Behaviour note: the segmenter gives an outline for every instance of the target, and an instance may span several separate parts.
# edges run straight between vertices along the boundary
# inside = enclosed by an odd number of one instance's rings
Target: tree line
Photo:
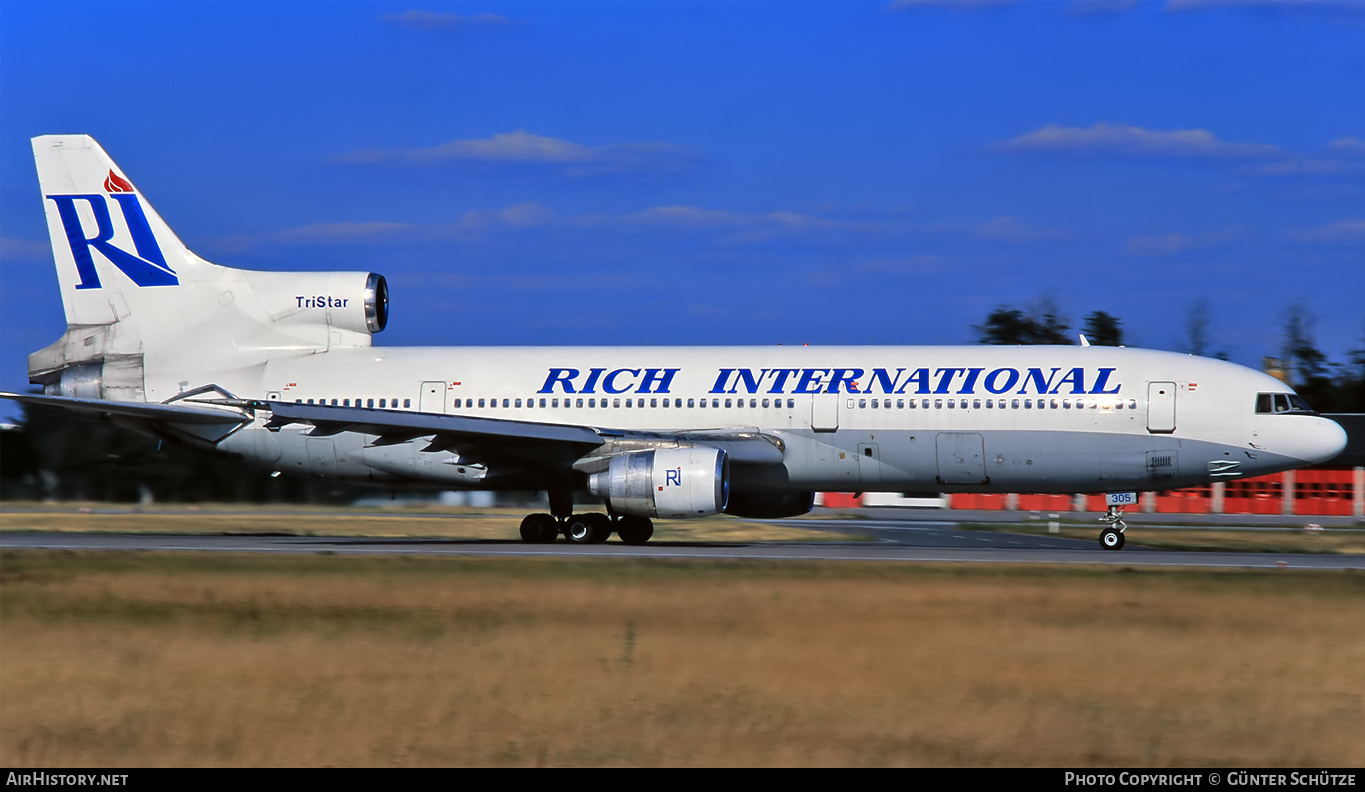
[[[1340,362],[1331,361],[1316,345],[1311,311],[1301,302],[1289,306],[1280,316],[1281,344],[1276,354],[1263,357],[1264,369],[1290,384],[1316,411],[1328,413],[1365,413],[1365,334],[1359,347],[1347,353],[1347,360]],[[1076,344],[1082,334],[1088,343],[1097,346],[1124,346],[1124,335],[1121,320],[1105,311],[1093,311],[1084,318],[1079,334],[1074,334],[1068,320],[1052,300],[1043,296],[1025,307],[999,306],[991,311],[982,324],[973,326],[978,343],[999,345]],[[1192,305],[1187,316],[1180,350],[1195,355],[1227,359],[1226,351],[1212,349],[1208,330],[1212,320],[1208,301],[1201,300]]]

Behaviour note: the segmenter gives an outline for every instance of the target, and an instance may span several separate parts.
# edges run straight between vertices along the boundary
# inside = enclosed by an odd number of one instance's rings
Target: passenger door
[[[833,432],[839,429],[839,394],[816,394],[812,396],[811,411],[811,427],[814,432]]]
[[[422,383],[422,389],[419,400],[419,411],[426,413],[444,414],[446,410],[446,395],[447,385],[445,381],[431,381]]]
[[[1174,433],[1176,426],[1176,387],[1174,382],[1150,382],[1148,386],[1148,407],[1147,428],[1150,433]]]

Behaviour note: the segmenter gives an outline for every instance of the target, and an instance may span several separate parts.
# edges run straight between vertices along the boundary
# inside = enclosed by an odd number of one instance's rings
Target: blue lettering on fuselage
[[[873,369],[864,383],[865,368],[816,368],[782,369],[718,368],[709,394],[759,393],[805,395],[824,394],[979,394],[981,389],[990,394],[1024,394],[1113,395],[1120,392],[1122,383],[1111,382],[1117,369],[1109,366],[1091,370],[1081,367],[1025,368],[944,367],[910,369]],[[588,368],[550,368],[539,393],[592,394],[646,393],[669,394],[680,368]]]
[[[616,369],[608,372],[606,368],[592,368],[581,383],[575,383],[583,375],[578,368],[551,368],[543,385],[537,392],[544,394],[559,392],[570,394],[593,394],[598,392],[597,387],[600,381],[602,392],[613,394],[628,392],[651,394],[670,394],[673,379],[681,369],[676,368]],[[630,379],[638,378],[632,392]]]
[[[1018,370],[1010,368],[1000,368],[994,370],[987,375],[985,382],[985,387],[988,392],[994,394],[1000,394],[1008,392],[1019,382],[1020,374]],[[1003,384],[1001,381],[1003,374]]]

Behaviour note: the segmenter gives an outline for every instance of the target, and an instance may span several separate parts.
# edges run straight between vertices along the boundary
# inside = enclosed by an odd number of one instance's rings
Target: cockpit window
[[[1302,397],[1291,393],[1259,393],[1256,399],[1256,413],[1261,414],[1316,414]]]

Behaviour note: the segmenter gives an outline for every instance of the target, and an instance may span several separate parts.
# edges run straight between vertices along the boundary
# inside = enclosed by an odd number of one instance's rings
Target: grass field
[[[540,559],[517,560],[3,552],[0,556],[0,764],[11,766],[662,766],[1365,766],[1365,575],[1321,572],[1152,571],[836,563],[777,563]]]

